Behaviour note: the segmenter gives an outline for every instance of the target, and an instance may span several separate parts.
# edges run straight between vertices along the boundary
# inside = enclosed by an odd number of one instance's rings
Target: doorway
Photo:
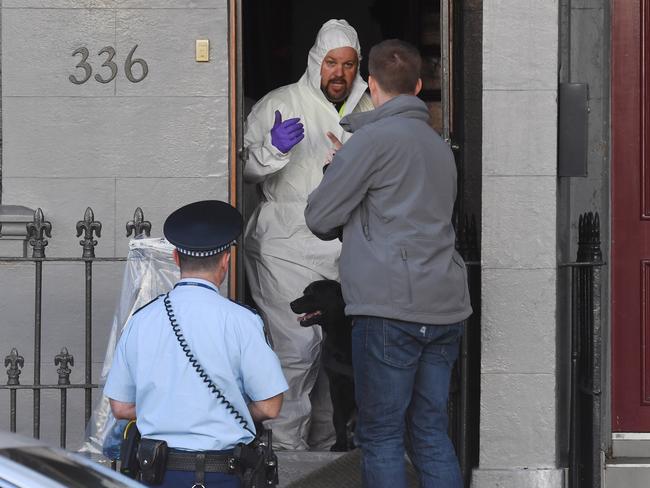
[[[465,213],[463,152],[455,142],[461,140],[463,131],[458,114],[461,109],[462,76],[463,70],[460,62],[461,42],[452,42],[461,36],[463,0],[407,0],[397,4],[389,0],[334,0],[317,4],[295,0],[235,0],[239,18],[239,62],[237,142],[238,154],[246,154],[243,144],[244,121],[255,103],[271,91],[282,86],[297,82],[306,70],[308,53],[322,24],[330,19],[345,19],[357,30],[361,46],[360,74],[366,81],[368,73],[367,63],[370,47],[384,39],[395,38],[402,39],[416,46],[422,55],[422,70],[423,88],[419,96],[429,106],[432,127],[454,147],[458,171],[458,196],[456,206],[456,223],[463,223]],[[235,200],[247,222],[259,202],[260,192],[256,185],[246,184],[241,176],[243,161],[238,161],[237,182],[230,187],[237,193]],[[238,253],[235,296],[254,307],[247,287],[242,253]]]
[[[245,117],[255,103],[273,89],[296,82],[306,70],[308,53],[322,24],[329,19],[345,19],[356,29],[360,39],[362,59],[360,69],[363,78],[367,80],[367,58],[371,46],[386,38],[400,38],[417,46],[423,57],[423,90],[419,96],[429,105],[432,126],[454,146],[458,171],[457,224],[463,222],[470,212],[480,216],[480,147],[481,31],[480,2],[463,0],[407,0],[398,3],[387,0],[332,0],[326,3],[302,2],[295,0],[231,0],[231,5],[237,5],[240,29],[238,48],[239,64],[237,147],[245,155],[242,145]],[[465,384],[456,376],[457,389],[455,409],[478,407],[480,338],[480,265],[478,255],[474,254],[468,259],[474,263],[471,279],[477,283],[472,302],[475,312],[469,325],[463,357],[471,359],[463,364]],[[456,446],[466,479],[478,460],[478,411],[472,411],[451,419],[453,436],[465,444]],[[237,203],[245,216],[249,216],[257,205],[257,187],[238,181]],[[467,126],[475,128],[472,154],[468,158],[473,166],[471,173],[465,170],[463,146]],[[246,290],[244,268],[240,253],[237,269],[238,297],[254,306]],[[464,63],[462,54],[467,45],[472,49],[470,69]],[[465,117],[464,98],[472,98],[471,117]],[[469,88],[464,86],[464,77],[469,70],[474,74]],[[475,9],[470,22],[462,16],[471,8]],[[463,27],[475,28],[464,39]],[[466,173],[471,187],[464,191]],[[473,248],[478,249],[479,240],[474,236]],[[463,232],[460,225],[456,225],[459,235]],[[243,162],[238,161],[238,176]]]
[[[431,125],[446,139],[451,141],[457,131],[454,126],[455,96],[458,90],[454,83],[456,70],[451,69],[456,49],[450,40],[455,36],[455,13],[452,0],[410,0],[402,2],[398,6],[390,0],[334,0],[320,4],[295,0],[240,0],[241,49],[240,114],[238,127],[243,134],[245,119],[255,103],[272,90],[298,81],[306,70],[308,53],[322,24],[330,19],[345,19],[357,30],[361,46],[360,73],[367,80],[367,61],[370,47],[384,39],[393,38],[404,39],[419,48],[423,60],[423,89],[419,96],[428,104],[431,115]],[[239,181],[237,203],[247,221],[257,205],[259,196],[258,187]],[[238,266],[237,295],[252,305],[245,283],[244,268],[242,263]],[[463,177],[458,151],[456,155],[460,182]],[[460,183],[458,203],[462,201],[462,183]],[[441,17],[446,17],[448,22],[441,22]]]

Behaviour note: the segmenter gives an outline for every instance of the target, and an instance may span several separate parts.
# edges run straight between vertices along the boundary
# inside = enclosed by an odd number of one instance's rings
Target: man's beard
[[[345,101],[348,97],[350,93],[346,80],[342,78],[334,78],[329,80],[326,85],[321,87],[321,89],[326,98],[332,103],[341,103]],[[330,94],[328,89],[331,83],[341,81],[345,84],[345,89],[340,96],[336,97]]]

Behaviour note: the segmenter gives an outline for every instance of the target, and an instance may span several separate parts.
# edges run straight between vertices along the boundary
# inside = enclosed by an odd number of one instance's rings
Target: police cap
[[[163,232],[168,241],[176,247],[179,253],[197,257],[205,257],[217,254],[229,248],[240,234],[243,226],[243,219],[239,211],[226,202],[214,200],[205,200],[186,205],[172,212],[164,223]]]

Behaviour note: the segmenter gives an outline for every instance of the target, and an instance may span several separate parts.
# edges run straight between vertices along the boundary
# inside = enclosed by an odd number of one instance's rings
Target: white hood
[[[345,20],[337,20],[333,19],[324,23],[318,33],[314,44],[309,53],[307,70],[303,77],[316,92],[327,101],[321,90],[321,77],[320,72],[322,63],[326,54],[331,50],[343,47],[351,47],[356,50],[360,62],[361,58],[361,50],[356,30]],[[362,78],[358,69],[349,97],[348,96],[342,116],[351,113],[367,89],[367,84]]]

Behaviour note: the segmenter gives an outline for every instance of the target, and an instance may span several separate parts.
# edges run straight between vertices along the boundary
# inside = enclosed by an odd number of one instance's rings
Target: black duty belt
[[[200,470],[207,472],[227,473],[234,474],[235,472],[234,459],[232,454],[211,454],[204,452],[190,452],[170,451],[168,455],[167,464],[167,470],[188,471],[195,471]]]

